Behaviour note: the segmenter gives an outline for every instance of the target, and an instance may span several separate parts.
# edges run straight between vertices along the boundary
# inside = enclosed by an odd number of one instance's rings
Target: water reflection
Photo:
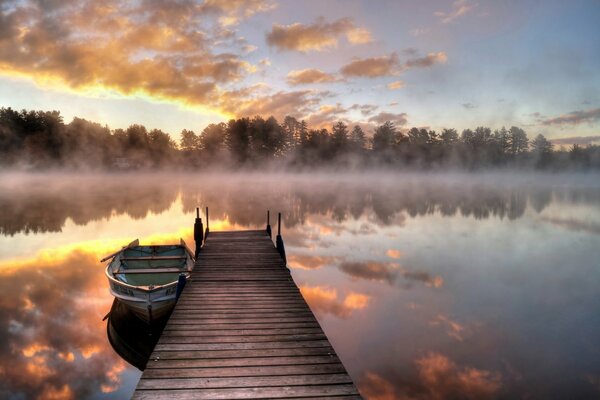
[[[597,253],[600,242],[600,179],[571,177],[393,176],[332,177],[282,176],[128,176],[10,177],[0,177],[0,311],[0,397],[127,398],[139,379],[142,363],[153,342],[129,340],[140,335],[129,328],[130,319],[114,307],[109,327],[102,320],[113,304],[98,259],[136,237],[145,243],[167,243],[182,237],[190,244],[194,210],[197,205],[211,207],[211,230],[263,228],[266,209],[284,212],[284,235],[290,270],[364,397],[377,399],[498,398],[594,398],[600,396],[600,305],[596,299],[600,288]]]
[[[436,212],[449,217],[457,215],[482,219],[493,217],[515,219],[521,218],[528,204],[537,212],[541,212],[553,201],[573,203],[596,204],[600,201],[600,188],[583,185],[550,187],[526,181],[514,186],[476,176],[447,179],[438,178],[420,179],[393,179],[387,178],[340,181],[334,177],[315,179],[300,176],[293,179],[275,177],[262,180],[256,177],[244,178],[207,178],[189,182],[190,177],[110,176],[73,176],[65,179],[33,176],[0,180],[0,209],[5,210],[0,216],[0,234],[60,232],[69,219],[79,225],[124,214],[134,219],[144,219],[150,214],[160,214],[167,210],[181,197],[183,213],[191,213],[200,204],[212,205],[215,219],[228,219],[230,223],[246,227],[264,225],[264,212],[267,208],[285,211],[286,226],[291,227],[304,223],[309,215],[325,215],[334,223],[341,223],[350,219],[357,219],[367,211],[372,210],[376,222],[383,225],[397,224],[396,216],[404,212],[411,217],[430,215]],[[368,230],[368,225],[359,229]]]
[[[168,315],[158,320],[153,321],[153,325],[149,325],[140,319],[134,314],[122,303],[115,299],[108,315],[107,324],[107,337],[114,351],[130,364],[142,371],[145,369],[150,356],[168,320]]]
[[[102,393],[123,394],[120,389],[126,364],[112,353],[106,340],[102,318],[109,306],[101,274],[92,273],[98,269],[97,256],[81,251],[76,251],[63,258],[46,259],[36,258],[17,264],[0,262],[0,398],[87,398]]]

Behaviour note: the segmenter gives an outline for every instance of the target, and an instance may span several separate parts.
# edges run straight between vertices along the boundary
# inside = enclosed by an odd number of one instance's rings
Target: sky
[[[0,108],[59,110],[67,123],[76,116],[121,129],[135,123],[165,130],[177,138],[182,128],[200,132],[206,125],[237,117],[274,116],[280,120],[287,115],[306,120],[311,127],[330,127],[336,120],[372,128],[390,119],[398,128],[427,127],[431,129],[520,126],[532,137],[540,132],[550,138],[589,143],[600,138],[600,0],[553,1],[431,0],[426,1],[290,0],[121,1],[29,0],[0,0]]]

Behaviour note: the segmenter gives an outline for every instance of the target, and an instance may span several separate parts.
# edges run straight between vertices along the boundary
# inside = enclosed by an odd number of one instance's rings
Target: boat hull
[[[120,285],[119,282],[112,281],[110,284],[110,292],[116,298],[139,318],[145,322],[150,323],[154,320],[162,318],[171,312],[176,302],[176,283],[153,291],[149,291]]]
[[[194,265],[193,255],[181,239],[181,245],[140,246],[137,240],[103,260],[111,260],[106,267],[105,274],[108,280],[111,294],[135,315],[144,322],[149,323],[166,316],[171,312],[176,302],[177,285],[182,275],[188,280]]]

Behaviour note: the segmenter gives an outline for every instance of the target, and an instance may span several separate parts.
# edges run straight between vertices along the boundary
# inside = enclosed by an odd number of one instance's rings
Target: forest
[[[554,145],[540,133],[531,139],[524,130],[515,126],[493,130],[482,126],[460,132],[455,129],[446,128],[439,131],[423,128],[398,129],[389,121],[374,128],[373,132],[366,132],[360,125],[350,126],[341,121],[332,123],[331,129],[312,129],[304,122],[287,115],[281,123],[273,117],[266,118],[260,117],[232,119],[226,123],[210,124],[201,131],[183,129],[178,143],[167,133],[158,129],[148,130],[144,125],[134,124],[125,129],[115,129],[77,117],[66,125],[59,111],[14,110],[10,108],[0,108],[0,167],[30,170],[55,169],[94,170],[179,169],[187,168],[244,169],[279,168],[293,169],[328,168],[361,169],[382,167],[396,169],[429,170],[453,168],[470,170],[503,168],[524,169],[543,169],[552,171],[594,169],[600,169],[600,146],[592,145],[556,149]]]

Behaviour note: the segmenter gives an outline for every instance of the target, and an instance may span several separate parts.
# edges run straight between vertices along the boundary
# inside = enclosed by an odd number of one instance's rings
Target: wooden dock
[[[361,399],[359,393],[293,280],[283,260],[266,231],[240,231],[236,232],[210,232],[198,257],[191,280],[186,286],[154,350],[133,396],[137,399],[247,399],[270,398],[321,398],[336,397]]]

